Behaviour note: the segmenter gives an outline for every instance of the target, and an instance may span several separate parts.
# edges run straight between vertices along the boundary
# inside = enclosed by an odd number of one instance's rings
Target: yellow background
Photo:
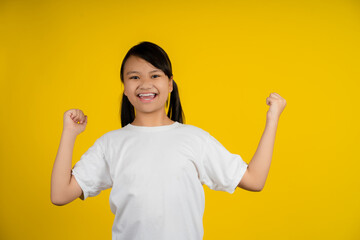
[[[1,135],[0,186],[1,190],[0,239],[111,239],[111,229],[114,218],[109,206],[110,189],[93,198],[82,201],[78,199],[65,206],[54,206],[50,200],[50,183],[52,169],[61,137],[63,114],[67,109],[78,108],[88,115],[87,130],[78,136],[73,153],[73,165],[101,134],[121,127],[119,113],[120,101],[123,89],[119,75],[121,61],[130,48],[141,41],[151,41],[164,48],[172,61],[174,78],[178,85],[187,123],[206,130],[219,140],[230,152],[239,154],[248,164],[255,152],[264,129],[267,109],[266,98],[275,91],[287,100],[287,105],[280,118],[270,170],[264,190],[260,192],[251,192],[238,188],[234,194],[211,190],[205,185],[206,203],[204,221],[204,240],[227,239],[360,239],[359,112],[360,42],[360,3],[354,0],[306,1],[186,1],[34,1],[0,1],[0,60],[1,94],[0,127]]]

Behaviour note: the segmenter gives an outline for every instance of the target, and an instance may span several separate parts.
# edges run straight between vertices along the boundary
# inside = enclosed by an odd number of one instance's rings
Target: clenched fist
[[[281,97],[278,93],[271,93],[269,97],[266,98],[266,104],[270,106],[268,111],[267,114],[267,120],[272,120],[277,122],[279,120],[280,116],[280,115],[284,109],[287,103],[285,99]]]
[[[63,127],[65,131],[69,131],[77,135],[84,131],[86,127],[87,123],[87,115],[84,115],[83,111],[79,109],[70,109],[64,113],[64,117],[63,119],[64,125]]]

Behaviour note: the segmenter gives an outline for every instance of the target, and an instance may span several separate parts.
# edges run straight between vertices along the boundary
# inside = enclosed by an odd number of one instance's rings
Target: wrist
[[[277,118],[267,118],[266,121],[266,125],[273,125],[277,126],[279,121],[279,119]]]
[[[63,129],[62,134],[62,136],[67,138],[71,138],[75,139],[77,136],[77,134],[73,131],[70,129]]]

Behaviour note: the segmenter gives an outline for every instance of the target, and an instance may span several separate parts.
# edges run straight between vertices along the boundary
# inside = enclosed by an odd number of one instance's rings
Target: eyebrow
[[[140,75],[140,72],[136,71],[129,71],[128,73],[127,71],[127,75],[131,74],[132,73],[139,73]],[[158,71],[161,71],[157,69],[155,70],[153,70],[148,73],[150,73]]]

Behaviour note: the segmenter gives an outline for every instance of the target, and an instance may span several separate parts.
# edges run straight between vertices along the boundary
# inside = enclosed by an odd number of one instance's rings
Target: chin
[[[148,106],[149,107],[143,106],[139,106],[137,109],[136,107],[137,111],[138,112],[147,113],[151,113],[160,111],[160,110],[164,109],[165,112],[165,104],[164,107],[160,107],[159,109],[159,107],[151,106],[152,107]]]

